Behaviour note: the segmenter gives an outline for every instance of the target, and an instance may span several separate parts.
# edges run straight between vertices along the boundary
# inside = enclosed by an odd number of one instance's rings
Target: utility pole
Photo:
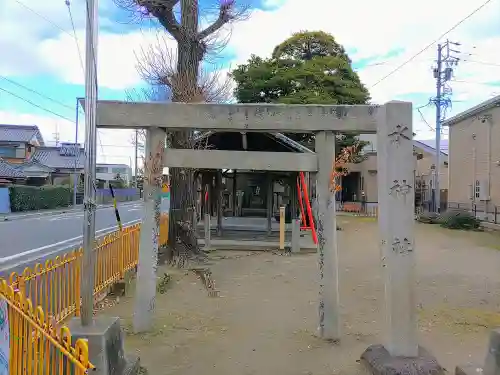
[[[79,100],[82,98],[76,98],[76,107],[75,122],[76,126],[75,131],[75,139],[74,152],[75,152],[74,156],[75,160],[74,166],[74,170],[73,193],[73,205],[76,206],[77,204],[77,191],[79,178],[78,171],[78,163],[80,155],[80,148],[78,145],[78,141],[79,119]]]
[[[441,158],[440,148],[441,140],[441,125],[444,119],[444,111],[441,110],[448,105],[449,101],[448,96],[452,94],[451,89],[445,85],[453,78],[453,66],[459,65],[458,64],[459,59],[451,54],[460,52],[450,48],[450,45],[461,45],[458,43],[451,42],[448,40],[443,44],[438,44],[437,53],[437,65],[433,71],[436,82],[436,97],[434,101],[436,108],[436,124],[435,128],[436,134],[436,144],[435,148],[436,152],[435,163],[435,171],[433,184],[434,188],[433,207],[434,211],[439,213],[441,208],[440,195],[440,180]]]
[[[138,167],[137,163],[138,157],[138,131],[136,128],[135,133],[135,160],[134,165],[135,185],[136,190],[138,186],[138,180],[137,182],[138,174]]]
[[[434,180],[434,185],[433,208],[435,212],[440,212],[440,186],[439,182],[440,164],[440,153],[441,131],[441,111],[442,77],[442,45],[438,43],[437,69],[437,74],[435,74],[436,82],[436,124],[435,128],[436,134],[436,144],[435,148],[436,152],[436,158]]]
[[[55,146],[58,147],[59,145],[60,136],[58,130],[58,126],[56,122],[55,129],[55,133],[53,133],[55,140]]]
[[[93,320],[93,308],[94,268],[95,260],[94,256],[95,232],[95,216],[96,206],[95,199],[96,193],[95,189],[96,155],[97,125],[96,120],[97,98],[97,56],[98,12],[98,0],[86,0],[87,9],[86,26],[85,97],[85,119],[86,123],[85,150],[84,207],[83,246],[83,261],[81,277],[81,295],[82,299],[81,316],[81,323],[83,327],[90,326]]]

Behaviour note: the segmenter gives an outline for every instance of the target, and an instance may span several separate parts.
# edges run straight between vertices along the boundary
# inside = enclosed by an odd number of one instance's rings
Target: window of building
[[[112,168],[112,173],[117,174],[127,174],[127,168],[123,167],[114,167],[116,168]]]
[[[108,173],[108,168],[106,167],[96,167],[96,173]]]
[[[476,199],[479,199],[480,197],[480,181],[478,180],[475,181],[474,195]]]
[[[16,149],[13,147],[0,147],[0,157],[15,158],[16,156]]]

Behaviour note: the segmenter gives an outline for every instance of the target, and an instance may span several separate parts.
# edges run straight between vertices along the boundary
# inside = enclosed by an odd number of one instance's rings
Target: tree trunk
[[[196,208],[193,174],[191,169],[170,168],[171,194],[169,221],[169,246],[171,250],[171,261],[182,267],[190,255],[201,253],[197,240],[196,229],[193,221],[193,212]],[[178,41],[178,57],[176,82],[173,88],[173,102],[191,102],[200,100],[198,81],[199,66],[204,54],[200,41],[196,40],[198,24],[198,5],[197,0],[181,0],[181,18],[184,31],[182,39]],[[183,149],[192,148],[192,131],[178,131],[171,134],[171,147]]]

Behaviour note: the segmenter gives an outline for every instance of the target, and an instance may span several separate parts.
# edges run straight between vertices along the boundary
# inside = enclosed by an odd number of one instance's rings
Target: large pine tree
[[[369,92],[362,83],[357,73],[352,69],[351,61],[343,47],[337,43],[332,35],[321,31],[297,33],[282,43],[276,46],[270,58],[263,58],[253,55],[246,64],[239,65],[232,73],[233,78],[236,82],[235,96],[240,103],[275,103],[298,104],[335,104],[344,105],[367,104],[370,99]],[[343,134],[338,137],[338,153],[344,147],[358,143],[360,151],[366,143],[360,142],[355,134]],[[312,147],[312,138],[310,134],[286,134],[292,138]]]

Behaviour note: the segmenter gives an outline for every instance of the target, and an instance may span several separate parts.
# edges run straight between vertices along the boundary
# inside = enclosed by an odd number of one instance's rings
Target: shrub
[[[72,189],[66,186],[46,186],[38,187],[19,185],[9,186],[10,203],[12,212],[27,211],[45,209],[51,209],[61,207],[66,207],[72,204]]]
[[[442,223],[442,219],[440,215],[437,213],[424,213],[417,216],[417,221],[422,222],[420,223],[434,224],[438,224]]]
[[[473,215],[468,212],[462,211],[456,211],[458,212],[453,212],[446,215],[443,219],[441,226],[445,228],[451,229],[474,230],[479,230],[481,221]]]

